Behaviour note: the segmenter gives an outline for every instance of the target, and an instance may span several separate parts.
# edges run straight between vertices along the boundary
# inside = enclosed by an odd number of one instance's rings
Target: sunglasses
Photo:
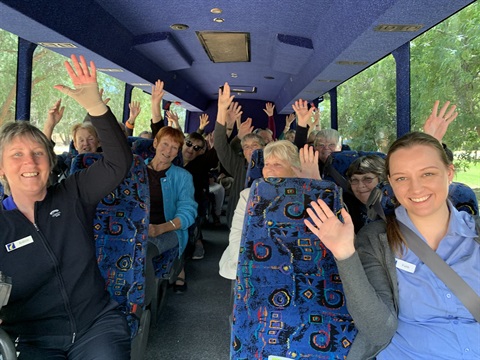
[[[191,147],[193,146],[193,150],[197,152],[201,150],[202,148],[203,150],[203,147],[198,145],[193,145],[194,144],[190,141],[188,139],[185,143],[187,147]]]

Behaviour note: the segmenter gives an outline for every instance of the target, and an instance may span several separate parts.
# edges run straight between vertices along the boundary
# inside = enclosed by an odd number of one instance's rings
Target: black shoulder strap
[[[409,228],[401,222],[397,222],[408,246],[420,259],[423,262],[433,271],[457,297],[461,301],[474,317],[476,321],[480,323],[480,298],[468,284],[434,251]],[[477,224],[477,233],[478,229],[478,221]]]

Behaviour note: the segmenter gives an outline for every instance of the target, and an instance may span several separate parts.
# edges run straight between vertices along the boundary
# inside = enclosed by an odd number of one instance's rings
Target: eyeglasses
[[[337,146],[337,144],[333,143],[328,144],[318,143],[315,147],[322,149],[326,147],[327,147],[332,150],[334,150]]]
[[[193,150],[197,152],[201,150],[202,148],[203,150],[203,147],[198,145],[193,145],[194,144],[190,141],[188,139],[185,143],[187,147],[191,147],[193,146]]]
[[[364,184],[365,185],[370,184],[378,177],[364,177],[360,179],[354,178],[349,180],[351,185],[355,186],[359,185],[360,182]]]

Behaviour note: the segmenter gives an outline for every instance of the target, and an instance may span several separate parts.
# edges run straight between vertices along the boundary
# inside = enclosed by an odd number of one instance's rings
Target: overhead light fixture
[[[415,32],[419,30],[424,27],[424,25],[418,24],[380,24],[374,28],[374,31],[383,32]]]
[[[247,93],[252,94],[257,92],[257,87],[253,86],[235,85],[231,85],[230,91],[238,94]]]
[[[250,62],[250,34],[242,32],[219,32],[204,31],[200,32],[195,32],[204,49],[211,61],[215,63],[234,62]]]
[[[132,86],[143,87],[147,86],[151,86],[151,84],[149,83],[131,83]]]
[[[231,77],[233,78],[237,78],[239,76],[235,73],[231,73]]]
[[[336,64],[341,65],[347,65],[362,66],[366,65],[370,62],[366,61],[337,61]]]
[[[171,27],[170,28],[176,31],[179,31],[186,30],[190,27],[188,25],[184,24],[173,24],[169,26]]]
[[[224,11],[222,9],[218,8],[212,8],[210,11],[211,13],[216,14],[220,14]]]
[[[214,18],[213,21],[219,23],[223,23],[225,20],[222,18]]]
[[[77,46],[71,43],[55,42],[39,42],[38,44],[45,47],[50,48],[77,48]]]
[[[119,68],[97,68],[96,70],[104,72],[115,72],[119,73],[120,72],[124,72],[124,70]]]

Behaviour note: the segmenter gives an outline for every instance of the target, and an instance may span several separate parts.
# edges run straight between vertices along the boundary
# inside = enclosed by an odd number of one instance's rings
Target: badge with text
[[[34,242],[32,236],[28,236],[24,238],[23,238],[11,243],[5,245],[7,252],[10,252],[15,250],[32,243]]]
[[[416,268],[416,265],[405,261],[400,259],[396,258],[396,268],[403,270],[410,273],[414,273]]]

